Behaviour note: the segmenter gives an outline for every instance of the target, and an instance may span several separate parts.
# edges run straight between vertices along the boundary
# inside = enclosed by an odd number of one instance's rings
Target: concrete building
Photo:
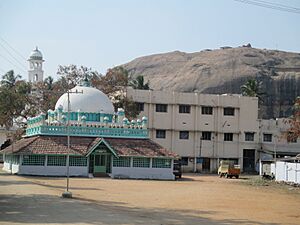
[[[259,139],[258,102],[258,98],[251,98],[238,95],[213,95],[194,93],[185,93],[158,91],[148,91],[128,89],[127,95],[137,102],[141,111],[140,116],[148,116],[149,124],[150,138],[167,148],[182,156],[182,160],[186,171],[216,171],[220,160],[223,159],[231,159],[242,165],[243,171],[251,171],[255,170],[255,163],[259,157],[257,152]]]
[[[162,91],[139,90],[128,88],[127,92],[127,96],[137,103],[140,112],[140,116],[147,116],[149,120],[148,123],[150,138],[165,147],[182,156],[182,160],[184,171],[200,171],[215,172],[221,159],[230,159],[241,165],[242,172],[259,172],[259,160],[264,152],[269,152],[274,153],[274,145],[277,151],[281,150],[283,154],[299,152],[300,147],[299,140],[295,143],[282,142],[277,144],[278,140],[271,137],[273,136],[277,137],[282,136],[286,130],[286,124],[280,123],[274,127],[274,120],[258,120],[258,99],[255,97],[246,97],[239,95],[215,95],[195,93],[185,93]]]
[[[296,138],[290,138],[286,135],[288,131],[289,126],[288,119],[284,118],[278,118],[274,120],[273,119],[269,120],[260,120],[261,143],[261,148],[266,154],[268,153],[274,155],[276,154],[276,158],[281,158],[287,156],[295,156],[300,153],[300,140]]]

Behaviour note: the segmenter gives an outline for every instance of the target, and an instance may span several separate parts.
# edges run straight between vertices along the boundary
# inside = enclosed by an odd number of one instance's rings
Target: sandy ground
[[[70,186],[74,199],[64,199],[60,197],[66,186],[66,179],[62,178],[30,177],[25,177],[9,175],[2,172],[0,176],[0,224],[93,224],[300,224],[300,189],[275,185],[265,186],[249,185],[246,179],[223,179],[210,175],[190,175],[179,181],[155,181],[133,180],[115,180],[107,178],[70,178]]]

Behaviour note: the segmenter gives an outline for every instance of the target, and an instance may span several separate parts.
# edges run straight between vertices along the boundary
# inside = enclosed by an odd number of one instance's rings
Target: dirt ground
[[[70,178],[70,186],[74,199],[64,199],[60,197],[66,186],[66,178],[54,178],[10,175],[2,172],[0,176],[0,224],[99,224],[300,224],[300,190],[286,185],[277,185],[272,182],[267,183],[253,182],[253,177],[241,179],[226,179],[211,175],[185,175],[183,179],[178,181],[117,180],[106,178]]]

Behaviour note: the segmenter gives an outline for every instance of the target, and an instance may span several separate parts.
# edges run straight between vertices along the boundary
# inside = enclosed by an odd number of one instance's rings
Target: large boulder
[[[168,53],[152,55],[138,58],[128,63],[123,65],[129,72],[131,76],[143,75],[146,81],[149,80],[151,89],[158,90],[172,90],[186,92],[197,92],[214,94],[233,93],[241,93],[240,86],[244,84],[249,78],[254,78],[262,82],[263,102],[261,103],[260,118],[266,118],[283,117],[291,115],[293,102],[297,96],[300,96],[300,54],[275,50],[271,50],[251,48],[251,45],[236,48],[224,47],[220,49],[214,50],[207,49],[199,52],[191,53],[186,53],[177,51]]]

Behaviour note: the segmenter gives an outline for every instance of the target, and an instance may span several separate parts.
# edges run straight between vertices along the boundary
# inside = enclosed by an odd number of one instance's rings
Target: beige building
[[[274,156],[276,153],[276,158],[281,158],[285,156],[294,156],[300,153],[300,139],[290,138],[286,135],[289,127],[288,119],[284,118],[278,118],[274,120],[273,119],[269,120],[260,120],[261,143],[261,148],[264,153],[270,153]]]
[[[207,171],[216,172],[220,159],[231,159],[239,163],[244,171],[255,171],[258,162],[261,138],[260,136],[258,114],[258,99],[255,97],[246,97],[238,95],[216,95],[193,93],[186,93],[159,91],[137,90],[129,88],[127,91],[127,96],[132,98],[138,105],[141,111],[140,116],[147,116],[149,121],[150,138],[156,142],[182,156],[183,167],[185,171]]]

